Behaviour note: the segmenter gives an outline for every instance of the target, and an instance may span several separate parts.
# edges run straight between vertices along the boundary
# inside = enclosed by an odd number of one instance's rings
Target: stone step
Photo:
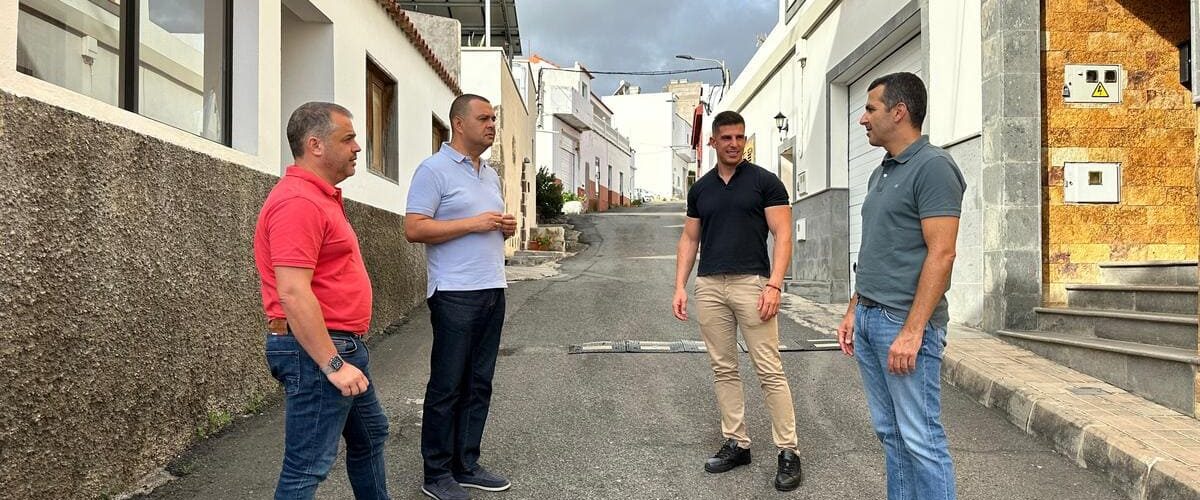
[[[1156,346],[1196,350],[1198,331],[1197,315],[1150,313],[1094,309],[1060,308],[1037,307],[1033,309],[1037,313],[1038,331],[1055,332]]]
[[[557,261],[565,257],[567,254],[563,252],[551,251],[518,250],[514,255],[506,259],[506,265],[523,266],[534,266]]]
[[[1107,262],[1099,264],[1101,283],[1108,284],[1147,285],[1170,285],[1197,286],[1198,282],[1197,269],[1197,261],[1137,261],[1135,262]]]
[[[1068,305],[1073,308],[1102,309],[1174,314],[1197,314],[1200,287],[1194,286],[1164,285],[1067,285]]]
[[[1189,415],[1194,414],[1195,395],[1193,382],[1200,359],[1195,349],[1184,349],[1107,339],[1086,337],[1067,333],[1039,331],[1011,331],[1001,330],[996,333],[1005,340],[1054,361]]]

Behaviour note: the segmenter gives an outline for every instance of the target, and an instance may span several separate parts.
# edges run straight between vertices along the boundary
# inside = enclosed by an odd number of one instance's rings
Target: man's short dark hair
[[[905,103],[909,114],[910,121],[916,129],[921,129],[927,110],[927,92],[923,82],[917,75],[907,72],[899,72],[882,76],[876,79],[869,85],[868,92],[880,85],[884,85],[883,100],[888,110],[901,102]]]
[[[326,102],[313,101],[305,103],[296,109],[290,117],[286,129],[286,134],[294,159],[303,158],[305,151],[305,140],[309,137],[327,138],[333,132],[333,113],[341,114],[349,118],[353,117],[349,110],[337,104]]]
[[[469,110],[470,103],[477,100],[490,104],[489,100],[481,96],[473,94],[463,94],[455,98],[450,107],[449,116],[451,120],[457,117],[467,117]]]
[[[714,117],[711,126],[711,132],[715,135],[721,127],[732,125],[744,125],[745,122],[742,116],[738,112],[726,110],[719,113]]]

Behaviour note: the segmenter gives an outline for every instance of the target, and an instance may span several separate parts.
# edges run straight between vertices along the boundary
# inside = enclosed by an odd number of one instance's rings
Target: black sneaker
[[[751,455],[750,450],[739,447],[737,442],[733,439],[728,439],[717,454],[707,460],[704,467],[707,472],[712,473],[722,473],[730,470],[738,466],[751,464]]]
[[[473,488],[493,492],[497,492],[506,490],[510,488],[511,484],[509,480],[499,475],[486,470],[481,465],[471,472],[466,472],[454,475],[454,479],[464,488]]]
[[[471,500],[469,495],[452,477],[448,476],[430,482],[426,482],[422,487],[422,492],[427,496],[436,500]]]
[[[802,484],[803,476],[800,457],[792,450],[788,449],[780,450],[778,461],[778,468],[776,477],[774,483],[775,488],[779,491],[791,491],[796,489]]]

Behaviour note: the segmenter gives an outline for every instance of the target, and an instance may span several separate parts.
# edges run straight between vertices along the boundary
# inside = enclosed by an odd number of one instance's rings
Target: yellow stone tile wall
[[[1044,232],[1046,303],[1065,304],[1065,284],[1099,282],[1098,263],[1110,261],[1197,260],[1200,235],[1198,229],[1196,177],[1197,153],[1196,132],[1199,119],[1189,91],[1179,83],[1178,42],[1189,38],[1189,9],[1188,0],[1045,0],[1044,27],[1046,34],[1044,60],[1044,145],[1046,157]],[[1063,165],[1067,162],[1120,162],[1123,176],[1120,204],[1088,205],[1063,203]],[[1061,96],[1065,64],[1122,64],[1124,85],[1121,104],[1065,104]]]

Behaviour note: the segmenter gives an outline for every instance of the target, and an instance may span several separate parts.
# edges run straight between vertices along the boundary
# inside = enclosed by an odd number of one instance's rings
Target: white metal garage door
[[[556,151],[555,168],[555,172],[564,187],[564,192],[575,193],[575,182],[576,156],[574,150],[576,144],[564,141],[562,145],[573,149],[560,148]]]
[[[867,184],[870,174],[881,163],[886,150],[869,145],[864,128],[858,122],[864,112],[867,96],[867,88],[874,79],[890,73],[905,71],[910,72],[922,77],[922,59],[920,51],[921,44],[919,36],[906,43],[850,85],[848,97],[848,154],[849,214],[849,252],[851,293],[855,285],[854,270],[857,262],[862,234],[861,208],[867,191]]]

